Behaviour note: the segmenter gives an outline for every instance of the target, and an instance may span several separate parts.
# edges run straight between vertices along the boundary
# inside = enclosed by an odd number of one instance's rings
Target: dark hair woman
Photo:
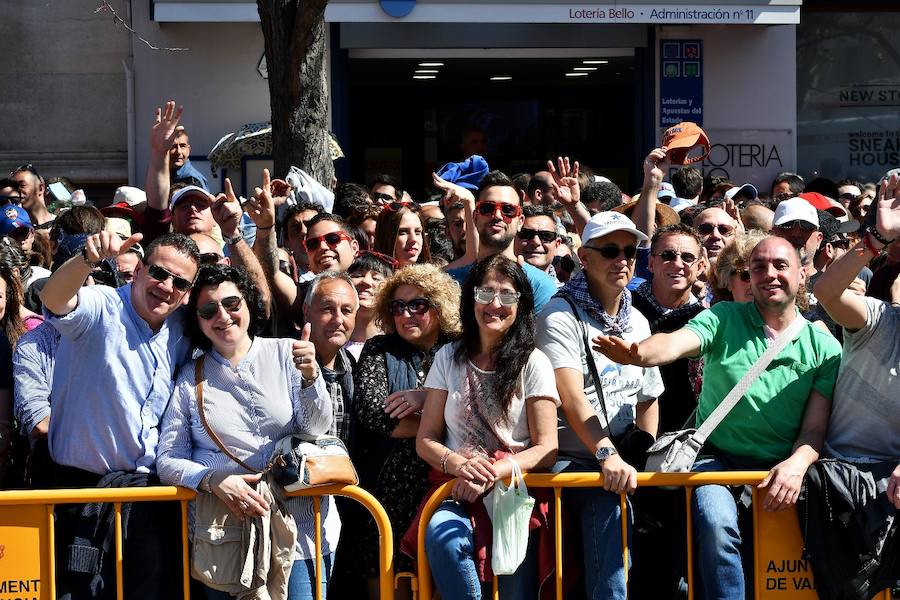
[[[200,491],[196,504],[193,540],[216,544],[222,528],[241,527],[239,521],[269,514],[289,512],[296,524],[297,538],[289,549],[284,538],[272,533],[273,551],[292,558],[287,585],[287,600],[312,599],[315,585],[315,526],[311,498],[287,498],[283,503],[263,494],[257,485],[278,440],[292,433],[323,434],[329,430],[333,417],[331,401],[315,361],[315,349],[308,339],[308,328],[300,341],[256,337],[264,312],[261,297],[245,270],[225,265],[203,265],[190,294],[187,333],[197,347],[207,352],[183,367],[177,376],[175,389],[162,423],[157,463],[159,477],[163,483],[188,487]],[[223,563],[209,566],[210,580],[205,582],[218,587],[206,589],[207,599],[230,598],[222,590],[240,586],[241,568],[228,568],[227,560],[235,557],[222,547],[215,556]],[[322,501],[323,588],[329,579],[331,557],[339,536],[340,520],[331,497]],[[268,583],[278,586],[273,566]],[[231,566],[239,565],[244,556],[238,556]],[[241,544],[233,544],[235,553],[241,552]]]
[[[394,258],[400,267],[410,264],[430,262],[431,257],[420,214],[420,209],[417,204],[410,202],[391,202],[383,207],[376,223],[375,236],[373,250],[385,254]]]
[[[354,329],[344,348],[358,361],[364,345],[366,341],[382,332],[375,318],[376,314],[376,298],[379,290],[385,281],[393,274],[397,262],[389,256],[365,250],[360,252],[348,270],[348,274],[357,292],[359,299],[359,308],[357,312]]]
[[[417,453],[433,467],[453,479],[452,500],[444,501],[427,525],[426,550],[438,590],[444,598],[481,598],[481,593],[473,550],[463,540],[472,539],[473,527],[485,526],[478,515],[484,512],[480,497],[491,489],[497,480],[511,477],[511,462],[500,458],[507,454],[524,471],[547,469],[554,464],[557,449],[556,408],[559,403],[553,370],[547,357],[534,344],[533,292],[520,265],[501,255],[490,256],[475,264],[462,287],[460,315],[462,324],[461,340],[438,351],[425,383],[427,395],[417,437]],[[501,595],[506,598],[534,597],[538,584],[535,552],[531,552],[514,575],[500,577]]]

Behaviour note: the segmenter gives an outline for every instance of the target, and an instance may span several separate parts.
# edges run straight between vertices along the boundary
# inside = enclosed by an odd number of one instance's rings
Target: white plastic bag
[[[484,500],[488,512],[492,520],[493,529],[492,570],[497,575],[512,575],[524,560],[527,551],[529,535],[529,524],[535,500],[529,496],[519,465],[513,459],[509,458],[513,466],[511,483],[508,487],[502,481],[497,481],[494,487]]]

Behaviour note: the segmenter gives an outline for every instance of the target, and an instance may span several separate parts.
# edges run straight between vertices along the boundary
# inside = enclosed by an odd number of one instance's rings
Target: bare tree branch
[[[156,46],[141,36],[123,19],[122,19],[108,1],[102,0],[98,7],[94,10],[94,14],[109,12],[113,17],[115,23],[122,26],[139,40],[148,46],[152,50],[170,51],[174,52],[181,51],[186,51],[190,48],[174,47],[160,47]]]

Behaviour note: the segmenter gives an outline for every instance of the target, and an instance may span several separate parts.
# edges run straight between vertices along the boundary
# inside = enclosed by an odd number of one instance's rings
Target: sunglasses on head
[[[709,223],[704,223],[697,226],[698,232],[702,235],[711,235],[716,230],[718,230],[719,234],[724,237],[730,237],[734,232],[734,226],[723,224],[714,225]]]
[[[681,252],[673,250],[665,250],[653,255],[661,258],[665,263],[674,262],[679,256],[685,265],[692,265],[699,257],[690,252]]]
[[[200,253],[200,265],[210,265],[217,264],[222,257],[218,254],[214,252],[209,252],[205,253]]]
[[[775,196],[775,201],[780,202],[791,198],[794,197],[794,194],[790,192],[784,192],[780,193]]]
[[[775,226],[776,229],[783,230],[789,230],[795,227],[799,227],[800,230],[808,232],[814,231],[818,229],[816,225],[812,223],[806,221],[800,220],[793,220],[784,223],[780,225]]]
[[[338,246],[342,240],[350,241],[354,238],[342,231],[335,231],[313,238],[307,237],[304,243],[307,251],[312,252],[319,248],[323,240],[332,249]]]
[[[748,269],[737,269],[732,272],[732,276],[738,275],[740,280],[745,283],[749,283],[751,279],[750,273]]]
[[[418,203],[410,201],[392,201],[383,205],[382,210],[386,210],[392,212],[397,212],[403,208],[407,208],[414,212],[418,212],[421,210],[421,206]]]
[[[502,306],[511,306],[517,304],[521,294],[518,292],[498,292],[490,288],[474,287],[474,299],[476,303],[485,305],[490,304],[497,298]]]
[[[399,265],[397,260],[392,257],[382,253],[370,250],[362,250],[357,252],[356,259],[365,256],[370,256],[390,267],[393,269],[397,269]]]
[[[499,210],[504,220],[510,220],[517,217],[521,214],[521,205],[502,202],[483,201],[476,204],[476,211],[483,216],[492,216]]]
[[[9,173],[9,176],[12,177],[18,173],[25,171],[31,172],[38,180],[42,179],[38,172],[34,167],[32,163],[27,163],[18,167]]]
[[[433,307],[429,299],[422,297],[418,297],[406,301],[398,299],[392,300],[389,304],[389,310],[392,316],[397,317],[403,316],[407,312],[411,315],[422,315],[428,312]]]
[[[623,255],[626,260],[632,260],[636,256],[637,248],[636,246],[627,246],[623,248],[613,245],[606,245],[601,247],[583,246],[587,249],[599,252],[604,259],[616,259]]]
[[[180,292],[185,292],[190,290],[193,285],[193,281],[184,278],[176,275],[164,268],[158,265],[148,264],[146,268],[150,277],[159,282],[164,282],[171,278],[173,287]]]
[[[209,301],[197,307],[197,315],[204,320],[210,320],[219,313],[219,306],[223,307],[228,313],[234,313],[240,310],[242,303],[242,298],[239,296],[230,296],[224,298],[220,301]]]
[[[527,228],[521,228],[517,234],[520,239],[524,241],[532,240],[536,235],[542,243],[549,243],[559,238],[555,231],[544,231]]]

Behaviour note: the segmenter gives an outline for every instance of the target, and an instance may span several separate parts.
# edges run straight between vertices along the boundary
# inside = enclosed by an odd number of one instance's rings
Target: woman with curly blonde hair
[[[728,245],[720,252],[710,274],[709,281],[713,294],[713,303],[724,301],[749,302],[754,300],[750,288],[749,258],[753,249],[761,241],[770,236],[766,233],[759,230],[750,230],[745,233],[736,234],[732,243]]]
[[[408,527],[422,498],[428,489],[428,465],[416,455],[415,442],[425,395],[422,385],[436,353],[446,343],[455,340],[460,331],[459,310],[460,288],[448,275],[435,266],[422,263],[401,268],[383,283],[376,300],[375,319],[385,333],[371,338],[366,342],[354,373],[354,399],[353,406],[357,439],[353,460],[360,475],[360,485],[372,493],[385,507],[395,535],[395,547],[399,547],[400,537]],[[377,532],[371,518],[365,517],[369,524],[358,529],[360,538],[355,546],[358,554],[353,564],[363,571],[369,582],[370,597],[377,598]],[[411,570],[412,564],[399,557],[395,564],[400,572]],[[409,588],[398,590],[398,598],[409,597]]]

